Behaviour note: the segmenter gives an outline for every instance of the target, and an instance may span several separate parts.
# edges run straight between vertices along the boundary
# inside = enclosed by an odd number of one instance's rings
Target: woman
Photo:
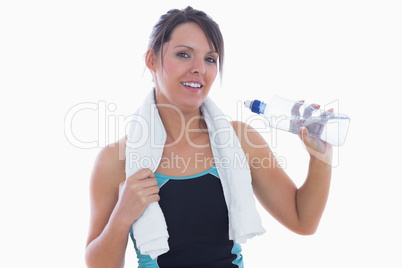
[[[206,98],[218,72],[222,67],[224,53],[222,36],[216,23],[204,13],[189,7],[183,10],[172,10],[162,17],[154,28],[149,48],[145,59],[147,68],[152,72],[155,84],[155,100],[158,105],[159,114],[166,131],[167,138],[162,157],[171,165],[159,165],[155,173],[148,169],[141,169],[126,180],[124,153],[126,138],[121,139],[118,143],[101,150],[95,164],[91,180],[91,219],[86,251],[87,267],[123,267],[128,238],[132,225],[152,202],[160,201],[162,209],[164,200],[170,200],[163,187],[158,188],[158,179],[162,177],[177,178],[192,178],[186,182],[208,181],[205,176],[215,173],[212,151],[206,123],[202,116],[200,108]],[[317,228],[327,200],[330,185],[332,149],[327,143],[307,136],[307,130],[300,131],[300,136],[310,153],[309,171],[305,183],[298,189],[278,164],[272,152],[260,134],[242,122],[231,122],[237,135],[250,167],[253,191],[261,204],[272,216],[293,232],[305,235],[313,234]],[[223,198],[218,206],[211,205],[210,210],[218,210],[211,226],[187,219],[194,228],[187,230],[176,230],[169,225],[170,211],[164,211],[170,233],[171,249],[156,260],[152,260],[138,253],[140,268],[143,262],[153,263],[151,267],[243,267],[241,248],[227,237],[219,235],[227,231],[227,218],[222,211],[227,212]],[[192,236],[205,229],[219,236],[219,240],[207,239],[203,245],[191,243]],[[223,192],[218,179],[207,188],[208,193],[218,199]],[[174,244],[184,232],[187,240],[184,244]],[[192,206],[197,204],[176,203],[178,212],[188,205]],[[185,184],[180,184],[182,193],[187,192]],[[270,165],[265,165],[262,159],[270,159]],[[181,159],[186,166],[178,164],[177,159]],[[193,192],[187,198],[199,194]],[[191,191],[197,191],[197,187],[193,187]],[[204,160],[200,166],[200,157]],[[167,108],[172,106],[178,109]]]

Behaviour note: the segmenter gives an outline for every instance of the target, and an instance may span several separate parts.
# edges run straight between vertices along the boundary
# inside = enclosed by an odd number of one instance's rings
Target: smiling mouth
[[[196,88],[194,89],[199,89],[203,87],[202,85],[198,83],[194,83],[190,82],[191,83],[185,82],[181,82],[182,85],[187,87]]]

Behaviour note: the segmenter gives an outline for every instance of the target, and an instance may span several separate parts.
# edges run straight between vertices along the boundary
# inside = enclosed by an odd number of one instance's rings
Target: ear
[[[145,63],[148,69],[153,72],[155,73],[156,71],[156,56],[154,52],[153,48],[149,48],[146,54],[145,61]]]

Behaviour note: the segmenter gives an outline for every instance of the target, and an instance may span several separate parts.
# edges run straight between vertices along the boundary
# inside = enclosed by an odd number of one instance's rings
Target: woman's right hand
[[[119,184],[119,197],[114,212],[112,213],[112,217],[117,217],[122,224],[132,225],[143,213],[149,204],[160,200],[159,194],[159,188],[154,173],[148,167],[143,169],[139,170],[124,181]]]

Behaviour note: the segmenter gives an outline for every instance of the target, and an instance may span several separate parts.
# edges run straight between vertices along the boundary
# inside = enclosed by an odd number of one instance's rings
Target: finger
[[[160,189],[159,188],[158,186],[151,186],[153,187],[148,187],[143,190],[144,195],[148,197],[149,196],[158,194]]]
[[[332,108],[328,110],[323,112],[321,115],[321,121],[316,123],[315,125],[317,126],[317,131],[314,133],[318,136],[316,137],[321,137],[322,134],[326,124],[330,118],[334,117],[335,116],[333,112],[335,110]]]
[[[304,139],[304,137],[308,136],[309,131],[308,130],[307,128],[303,127],[299,129],[299,135],[301,139]]]
[[[325,125],[326,122],[320,122],[316,124],[317,128],[316,134],[315,132],[316,137],[320,138],[323,132]]]
[[[149,169],[147,168],[143,168],[145,169],[141,169],[136,172],[128,178],[126,179],[131,180],[139,180],[149,178],[155,178],[155,176],[153,172]]]
[[[304,101],[298,101],[300,102],[295,102],[295,103],[292,108],[291,111],[291,115],[294,116],[300,116],[300,107],[303,105]]]
[[[312,104],[308,106],[304,109],[303,118],[305,118],[306,119],[310,117],[314,111],[320,108],[320,105],[316,104]]]
[[[143,189],[140,194],[142,196],[140,200],[145,204],[149,204],[160,200],[159,192],[159,188],[157,187],[151,187],[149,188]]]
[[[157,188],[158,183],[156,179],[154,178],[149,178],[141,180],[138,182],[142,185],[140,186],[144,188],[152,187],[156,186]]]
[[[149,204],[151,203],[160,201],[160,197],[159,194],[156,194],[148,196],[148,200]]]
[[[330,115],[334,113],[334,109],[332,108],[331,108],[328,110],[323,112],[324,115]]]
[[[307,128],[310,135],[311,136],[313,136],[317,134],[319,130],[319,123],[312,123],[306,126],[306,128]]]
[[[304,144],[308,144],[311,143],[311,136],[310,138],[309,133],[310,133],[307,128],[301,128],[299,132],[299,137]]]
[[[334,112],[334,109],[332,108],[328,110],[323,112],[321,115],[322,122],[325,124],[329,119],[335,116],[333,112]]]

